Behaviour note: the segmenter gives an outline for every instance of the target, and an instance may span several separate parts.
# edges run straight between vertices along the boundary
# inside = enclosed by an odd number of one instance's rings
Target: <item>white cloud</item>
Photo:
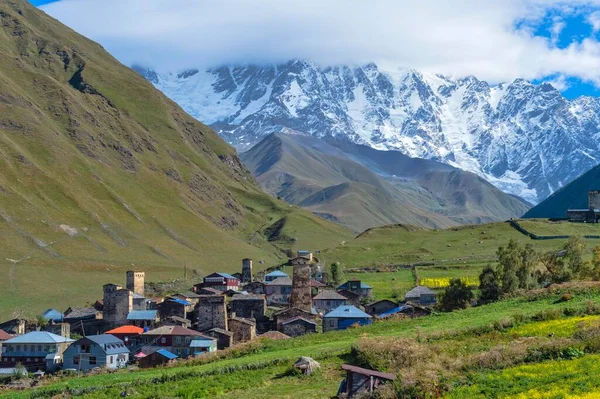
[[[506,81],[518,77],[533,79],[556,75],[577,77],[600,84],[600,43],[591,37],[562,49],[557,48],[553,39],[534,35],[535,26],[550,13],[561,15],[576,13],[582,10],[600,10],[598,0],[457,0],[453,1],[381,0],[306,0],[300,1],[258,0],[63,0],[43,7],[45,11],[81,33],[99,42],[125,64],[139,63],[161,69],[178,70],[186,68],[239,62],[268,63],[297,58],[306,58],[325,64],[375,62],[389,66],[415,69],[458,76],[472,75],[494,82]],[[549,29],[555,38],[565,26],[559,17]],[[589,23],[600,22],[600,13],[590,13]]]
[[[588,15],[588,21],[592,27],[594,33],[595,33],[600,31],[600,11],[596,11],[591,13]]]

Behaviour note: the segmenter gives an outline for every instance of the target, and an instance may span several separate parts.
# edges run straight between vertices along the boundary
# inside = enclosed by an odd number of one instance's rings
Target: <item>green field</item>
[[[403,300],[405,293],[414,287],[415,283],[412,271],[409,269],[399,269],[398,271],[392,272],[351,273],[346,274],[346,279],[356,279],[360,280],[373,288],[373,296],[375,300],[382,299]]]
[[[600,235],[600,224],[574,223],[566,221],[553,221],[542,219],[525,219],[519,220],[519,224],[525,229],[534,234],[540,236],[547,236],[566,235],[570,236],[575,235],[579,235],[583,236],[590,235]]]

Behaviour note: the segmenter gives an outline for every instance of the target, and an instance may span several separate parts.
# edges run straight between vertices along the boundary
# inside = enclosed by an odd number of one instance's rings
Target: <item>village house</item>
[[[223,292],[230,290],[238,291],[240,287],[240,280],[229,274],[225,273],[221,273],[217,272],[204,277],[202,284],[196,285],[196,289],[203,288],[211,288],[216,289]]]
[[[51,321],[57,323],[62,322],[64,316],[61,312],[55,309],[48,309],[43,313],[41,314],[41,318],[47,321]]]
[[[159,306],[159,312],[161,320],[166,320],[172,316],[176,316],[185,319],[187,318],[188,311],[192,311],[193,309],[191,303],[185,300],[177,298],[170,298],[165,299]]]
[[[396,379],[396,375],[389,373],[384,373],[377,371],[344,364],[341,366],[342,370],[346,371],[346,377],[341,384],[338,393],[338,397],[344,395],[343,397],[348,399],[358,397],[366,397],[365,393],[368,397],[372,397],[373,392],[381,385]]]
[[[65,312],[62,320],[66,323],[72,324],[83,321],[94,320],[98,320],[102,319],[102,313],[93,307],[75,308],[69,307]]]
[[[218,289],[207,287],[201,287],[202,283],[200,285],[196,285],[194,289],[195,289],[195,293],[199,296],[214,295],[223,295],[223,291],[218,290]]]
[[[359,307],[361,306],[361,297],[360,295],[345,289],[341,289],[343,290],[337,290],[336,292],[346,298],[348,303],[347,304]]]
[[[236,314],[238,317],[260,319],[264,318],[266,311],[266,300],[264,295],[257,295],[249,294],[245,295],[241,294],[233,296],[229,304],[231,312]]]
[[[435,292],[427,287],[423,286],[417,286],[406,293],[405,298],[406,302],[413,302],[419,305],[426,306],[430,306],[435,305],[437,301],[437,297]]]
[[[144,329],[133,325],[125,325],[105,332],[105,334],[109,334],[114,336],[124,342],[125,346],[130,347],[137,345],[140,339],[141,334],[144,332]]]
[[[288,336],[292,337],[296,337],[311,333],[316,333],[317,324],[313,321],[309,319],[299,316],[297,316],[290,319],[288,319],[282,322],[282,333]]]
[[[347,290],[356,294],[363,298],[367,298],[372,297],[372,287],[371,287],[364,283],[359,280],[350,280],[336,288],[339,290]]]
[[[313,304],[316,311],[324,314],[329,312],[343,305],[347,305],[348,303],[347,298],[340,294],[332,290],[324,290],[313,298]]]
[[[0,329],[0,356],[2,353],[2,343],[6,341],[13,338],[14,336],[10,334],[9,334],[3,330]]]
[[[311,293],[313,296],[317,295],[322,292],[327,288],[327,285],[315,279],[311,279],[310,283],[311,287]]]
[[[253,340],[256,336],[256,324],[255,320],[238,317],[234,314],[228,319],[229,331],[234,333],[233,340],[234,344],[242,343]]]
[[[370,315],[375,316],[385,312],[389,311],[398,307],[398,304],[390,300],[384,299],[368,304],[364,306],[365,312]]]
[[[264,283],[260,281],[254,281],[250,283],[243,286],[243,290],[247,292],[252,294],[261,295],[265,294],[265,283]]]
[[[207,331],[214,328],[218,328],[227,330],[227,319],[226,298],[221,295],[202,295],[199,300],[194,312],[194,318],[196,321],[196,329],[200,331]]]
[[[269,273],[264,276],[264,280],[265,284],[275,280],[278,278],[283,277],[288,277],[289,279],[289,275],[280,270],[276,270],[274,271]]]
[[[3,342],[3,350],[0,362],[0,367],[5,368],[15,367],[18,362],[29,370],[34,371],[39,370],[51,372],[56,370],[62,365],[62,354],[74,340],[43,331],[34,331],[23,335],[12,338]]]
[[[234,333],[230,331],[228,331],[218,328],[214,328],[204,333],[207,335],[217,340],[217,349],[222,350],[230,347],[233,345],[233,341]]]
[[[198,303],[200,296],[200,294],[191,292],[187,292],[183,293],[179,293],[172,296],[174,298],[181,299],[186,301],[190,303],[192,308]],[[188,312],[192,311],[188,309]],[[216,291],[220,293],[218,290]]]
[[[140,368],[149,368],[167,364],[174,362],[178,357],[178,356],[172,353],[165,349],[156,349],[145,355],[140,358],[138,364]]]
[[[109,334],[93,335],[84,337],[76,341],[67,348],[63,354],[63,367],[66,369],[74,369],[80,371],[88,371],[97,368],[115,369],[125,367],[129,359],[129,350],[121,339]]]
[[[193,338],[190,344],[190,349],[193,356],[199,356],[206,353],[215,352],[218,346],[217,339],[216,339],[207,335],[205,336],[198,336]]]
[[[326,332],[336,330],[344,330],[354,325],[366,325],[372,323],[372,316],[351,305],[344,305],[323,316],[323,332]]]
[[[148,347],[152,349],[165,349],[172,353],[173,353],[182,358],[186,358],[194,354],[195,348],[191,348],[190,344],[194,338],[199,337],[209,339],[213,339],[204,335],[199,332],[179,326],[163,326],[152,330],[151,330],[142,334],[142,341],[145,347]],[[214,347],[216,348],[216,339]]]
[[[283,322],[288,320],[299,316],[311,321],[316,322],[317,317],[316,313],[311,312],[307,312],[301,309],[295,308],[289,308],[277,312],[273,314],[274,324],[276,330],[282,332],[283,330]]]
[[[0,329],[1,329],[10,334],[17,335],[21,335],[25,334],[26,330],[26,326],[27,324],[25,319],[20,318],[16,318],[0,323]]]
[[[164,325],[173,325],[173,326],[177,325],[188,328],[191,328],[192,324],[191,320],[182,318],[178,316],[170,316],[165,319],[161,319],[161,324]]]
[[[128,313],[126,320],[130,324],[138,327],[145,328],[152,328],[158,324],[160,320],[158,310],[133,310]]]
[[[288,277],[279,277],[267,283],[266,282],[265,291],[268,306],[286,306],[289,304],[292,292],[292,280]]]

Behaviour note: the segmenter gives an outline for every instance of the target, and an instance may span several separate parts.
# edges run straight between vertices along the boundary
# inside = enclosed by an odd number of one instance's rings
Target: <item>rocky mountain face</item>
[[[223,66],[206,70],[190,70],[177,74],[159,74],[150,69],[135,68],[193,116],[209,124],[227,141],[241,151],[249,149],[267,135],[287,128],[321,137],[333,137],[383,150],[398,150],[410,156],[440,161],[480,175],[504,191],[537,203],[598,163],[600,146],[600,102],[597,98],[583,97],[568,101],[549,83],[537,85],[521,79],[495,86],[473,77],[456,79],[409,70],[383,71],[377,65],[324,67],[305,61],[294,60],[280,65],[256,66]]]

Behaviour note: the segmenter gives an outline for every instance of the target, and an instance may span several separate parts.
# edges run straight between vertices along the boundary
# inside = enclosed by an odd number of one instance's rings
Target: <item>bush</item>
[[[534,320],[539,321],[543,321],[556,320],[560,318],[563,314],[563,311],[560,309],[547,309],[538,313],[534,316]]]
[[[569,293],[564,293],[556,302],[556,303],[567,302],[573,299],[573,295]]]

